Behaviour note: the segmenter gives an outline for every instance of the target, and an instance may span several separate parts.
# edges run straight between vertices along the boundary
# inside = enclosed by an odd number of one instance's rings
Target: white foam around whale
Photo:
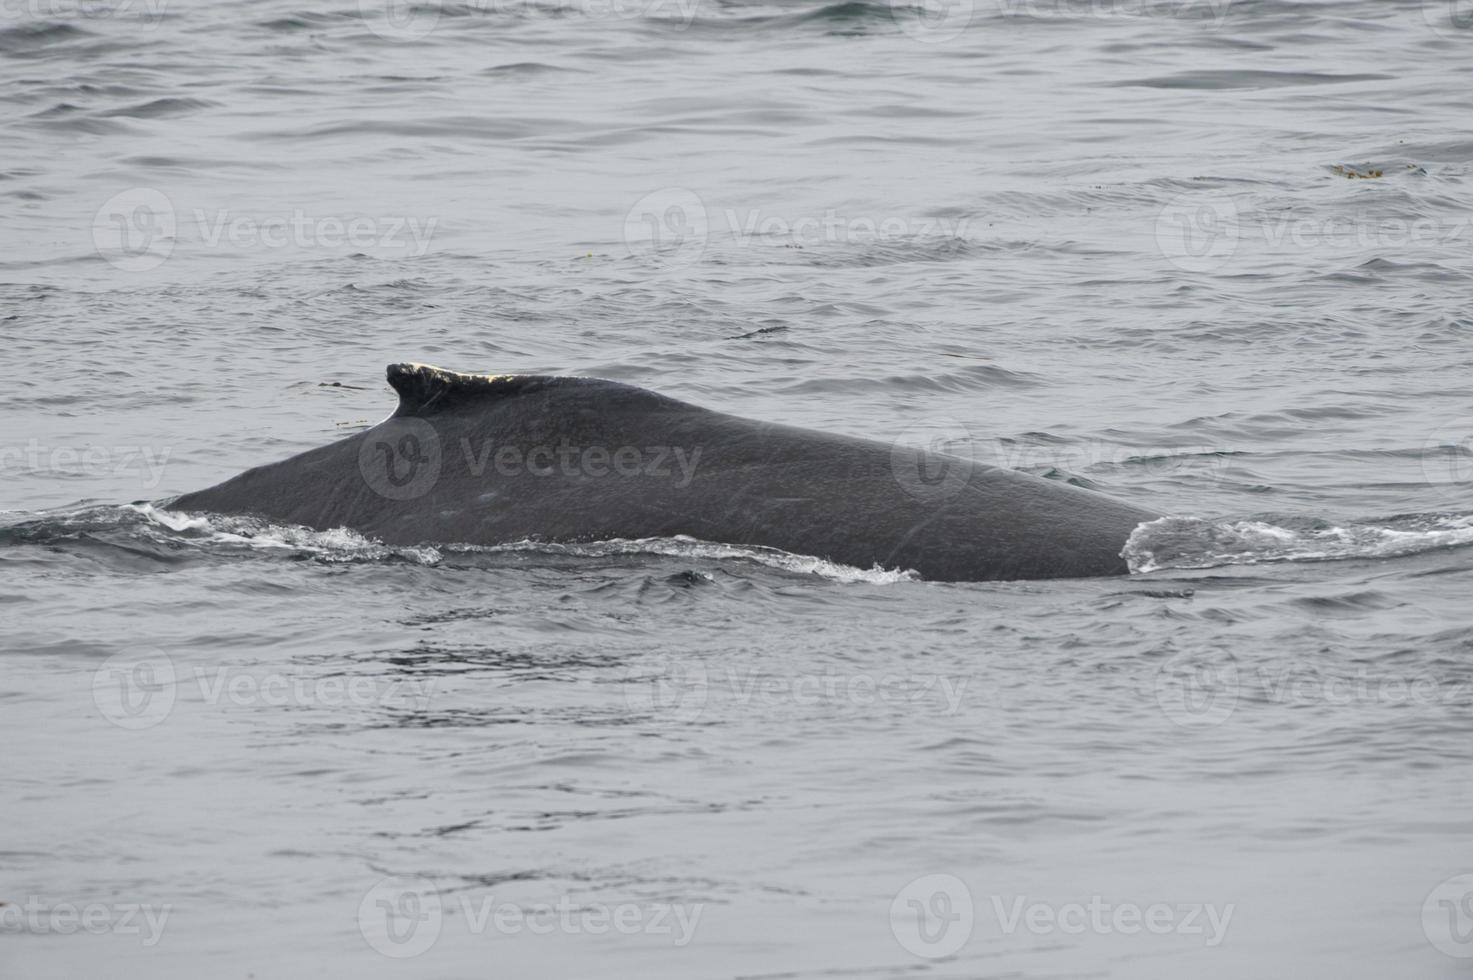
[[[810,574],[843,583],[889,584],[920,579],[914,571],[878,568],[864,569],[832,562],[818,557],[790,553],[777,549],[754,546],[741,546],[709,542],[685,536],[664,538],[618,539],[580,544],[557,544],[544,542],[524,541],[489,547],[466,546],[465,550],[488,551],[528,551],[556,554],[595,556],[646,554],[706,561],[747,560],[796,574]]]
[[[424,565],[436,565],[442,558],[440,551],[430,546],[388,546],[349,529],[339,528],[320,531],[298,526],[271,524],[248,518],[183,513],[159,509],[150,504],[128,504],[125,509],[134,511],[149,521],[173,532],[196,535],[209,543],[225,545],[242,545],[252,549],[308,552],[328,561],[378,560],[396,558]]]
[[[175,512],[144,504],[129,504],[124,508],[169,531],[200,539],[204,544],[305,552],[327,561],[399,560],[425,565],[439,564],[446,553],[539,553],[553,556],[596,557],[649,555],[709,562],[745,560],[790,573],[816,576],[833,582],[884,585],[920,580],[916,572],[878,568],[864,569],[771,548],[714,543],[684,536],[567,544],[525,540],[498,545],[391,546],[343,527],[321,531],[298,526],[271,524],[256,519]],[[1389,518],[1382,522],[1336,524],[1307,521],[1305,527],[1291,527],[1260,520],[1216,521],[1195,517],[1166,517],[1138,526],[1121,552],[1133,573],[1271,563],[1401,557],[1444,548],[1473,545],[1473,513]]]
[[[574,556],[654,555],[703,561],[748,560],[794,574],[809,574],[837,582],[885,585],[919,578],[913,571],[860,568],[839,564],[813,556],[793,554],[776,549],[708,542],[684,536],[665,538],[619,539],[578,544],[565,544],[525,540],[501,545],[390,546],[346,528],[319,531],[297,526],[271,524],[248,518],[174,512],[143,504],[130,504],[126,508],[171,531],[202,536],[205,540],[224,545],[239,545],[266,550],[283,549],[308,552],[327,560],[372,560],[395,558],[432,566],[442,560],[444,552],[475,553],[521,552]]]
[[[1132,534],[1122,552],[1132,572],[1142,573],[1170,569],[1208,568],[1224,565],[1398,557],[1451,547],[1473,545],[1473,515],[1448,514],[1393,518],[1377,524],[1316,524],[1298,529],[1256,520],[1218,522],[1192,517],[1167,517],[1140,525]]]

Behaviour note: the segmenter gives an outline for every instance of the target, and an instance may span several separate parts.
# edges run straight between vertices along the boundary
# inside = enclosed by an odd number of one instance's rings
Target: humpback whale
[[[1085,489],[944,453],[749,419],[713,411],[626,384],[584,377],[460,374],[421,364],[393,364],[386,375],[399,397],[397,409],[381,424],[328,445],[261,467],[168,503],[170,509],[257,517],[322,530],[345,527],[390,544],[452,543],[490,545],[527,541],[567,543],[682,536],[736,545],[769,547],[853,566],[909,570],[928,580],[967,581],[1103,576],[1128,573],[1121,551],[1136,526],[1163,516]]]

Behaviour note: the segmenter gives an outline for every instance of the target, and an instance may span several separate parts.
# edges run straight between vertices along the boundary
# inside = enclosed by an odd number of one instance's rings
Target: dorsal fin
[[[625,410],[679,407],[690,412],[697,408],[656,393],[624,383],[581,376],[518,374],[497,375],[460,373],[418,363],[394,363],[387,367],[387,381],[401,397],[393,418],[433,415],[470,404],[552,390],[568,395],[579,393],[599,398],[599,410],[610,411],[617,407]]]
[[[515,393],[555,380],[548,376],[470,374],[451,371],[420,363],[397,363],[387,366],[387,381],[399,394],[400,402],[393,416],[399,417],[431,414],[464,402],[469,397]]]

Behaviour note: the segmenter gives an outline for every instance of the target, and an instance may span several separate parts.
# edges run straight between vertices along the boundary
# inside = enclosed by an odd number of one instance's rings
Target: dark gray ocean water
[[[1460,977],[1473,970],[1473,355],[1473,10],[1465,0],[745,2],[738,0],[474,0],[466,4],[4,0],[0,42],[0,359],[0,670],[0,978],[593,977]],[[969,585],[677,540],[565,548],[389,548],[346,531],[320,533],[168,511],[171,497],[364,428],[393,409],[383,365],[406,359],[461,370],[599,375],[756,418],[953,450],[1175,514],[1131,539],[1129,578]]]

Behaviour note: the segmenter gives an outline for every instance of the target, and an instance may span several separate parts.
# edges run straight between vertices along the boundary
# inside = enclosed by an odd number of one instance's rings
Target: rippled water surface
[[[21,0],[0,20],[0,332],[4,353],[0,575],[4,831],[0,847],[0,975],[7,977],[1029,977],[1464,977],[1473,953],[1473,622],[1473,409],[1469,408],[1473,298],[1473,14],[1462,0],[907,3],[711,0],[476,0],[461,4]],[[609,377],[745,416],[953,450],[1173,514],[1131,539],[1129,578],[960,585],[677,539],[570,547],[388,547],[360,536],[169,512],[169,498],[362,429],[392,410],[383,365],[406,359],[468,370]]]

